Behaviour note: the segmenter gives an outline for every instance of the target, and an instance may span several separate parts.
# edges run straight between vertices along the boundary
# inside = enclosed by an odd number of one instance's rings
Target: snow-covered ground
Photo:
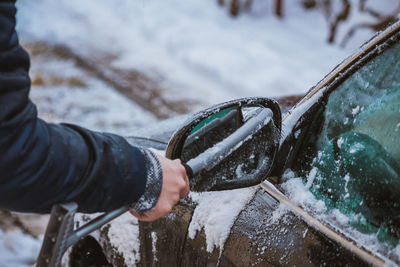
[[[216,0],[151,0],[117,0],[113,1],[79,0],[36,0],[34,1],[18,1],[17,28],[21,42],[26,45],[38,43],[66,46],[82,58],[101,59],[105,67],[140,71],[155,80],[166,90],[162,91],[162,97],[168,100],[192,101],[191,112],[215,103],[246,96],[264,96],[271,97],[304,93],[352,51],[372,35],[369,30],[355,36],[345,49],[326,43],[327,35],[325,20],[320,12],[305,12],[300,6],[298,1],[287,1],[284,19],[280,20],[272,15],[272,1],[255,1],[257,9],[248,14],[244,14],[235,19],[228,16],[226,8],[219,7]],[[30,95],[37,104],[40,116],[50,121],[75,123],[95,130],[116,132],[125,135],[132,135],[138,129],[157,121],[156,117],[115,90],[111,86],[75,64],[72,60],[37,55],[32,57],[32,77],[36,78]],[[0,233],[0,267],[10,263],[30,265],[26,255],[18,252],[23,251],[30,254],[29,259],[38,253],[40,240],[33,240],[21,233]],[[223,245],[226,229],[209,228],[210,247]],[[193,234],[207,224],[200,210],[195,214],[199,219],[191,229]],[[208,218],[219,218],[231,222],[235,212],[228,219],[224,214],[221,218],[208,209]],[[358,16],[355,12],[350,19],[357,20]],[[339,32],[339,37],[345,34],[343,27]],[[390,8],[391,0],[382,5]],[[249,190],[249,197],[243,196],[246,201],[254,192]]]
[[[205,106],[230,99],[246,96],[264,96],[271,97],[283,95],[304,93],[320,79],[352,50],[362,42],[358,39],[350,48],[342,49],[335,45],[327,45],[326,22],[321,12],[306,12],[296,3],[286,4],[284,20],[276,19],[272,14],[269,1],[259,1],[257,14],[245,14],[234,20],[226,14],[226,9],[219,7],[214,0],[203,1],[199,0],[185,1],[177,0],[129,1],[125,0],[100,2],[93,0],[82,1],[76,0],[39,0],[35,1],[19,1],[18,27],[22,42],[43,41],[55,44],[64,44],[81,54],[93,56],[108,54],[116,56],[109,64],[118,68],[138,69],[159,80],[168,90],[165,94],[166,98],[196,99]]]
[[[35,263],[37,255],[39,251],[41,244],[39,240],[21,232],[20,230],[13,230],[5,232],[0,229],[0,267],[6,267],[11,266],[16,267],[31,266]]]

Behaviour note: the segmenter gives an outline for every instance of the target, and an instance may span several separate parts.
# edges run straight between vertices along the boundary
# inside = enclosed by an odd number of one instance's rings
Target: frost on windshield
[[[332,211],[337,210],[348,216],[348,223],[362,233],[373,234],[382,242],[394,247],[400,242],[400,131],[399,127],[400,115],[400,44],[392,48],[359,70],[330,95],[325,108],[314,121],[309,134],[301,150],[304,155],[300,155],[296,170],[303,177],[303,183],[314,195],[318,199],[323,201],[328,209]]]

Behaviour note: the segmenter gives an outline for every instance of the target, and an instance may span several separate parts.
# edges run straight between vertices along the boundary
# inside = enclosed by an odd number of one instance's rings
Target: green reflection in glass
[[[311,129],[319,129],[319,134],[311,133],[301,149],[307,155],[299,155],[300,160],[296,165],[302,166],[299,172],[309,179],[313,177],[310,189],[318,199],[323,199],[329,209],[336,208],[349,217],[350,223],[360,231],[366,233],[376,233],[379,240],[386,242],[394,246],[399,243],[400,235],[400,45],[396,45],[370,62],[355,73],[330,95],[328,102],[320,118],[316,118]]]

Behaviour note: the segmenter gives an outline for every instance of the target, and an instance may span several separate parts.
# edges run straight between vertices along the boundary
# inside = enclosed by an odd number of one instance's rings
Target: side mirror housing
[[[274,100],[256,97],[258,98],[245,98],[227,102],[211,107],[196,114],[181,127],[171,138],[166,151],[166,156],[171,159],[180,159],[186,166],[192,191],[206,191],[225,190],[246,187],[260,183],[269,173],[274,162],[275,156],[278,150],[281,133],[281,114],[279,106]]]

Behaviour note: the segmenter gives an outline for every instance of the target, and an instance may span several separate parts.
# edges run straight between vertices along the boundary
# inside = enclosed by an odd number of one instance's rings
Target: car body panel
[[[171,214],[155,222],[149,223],[140,222],[141,261],[138,266],[292,266],[315,266],[328,265],[361,266],[373,264],[381,266],[386,259],[365,250],[362,246],[340,234],[336,233],[340,238],[331,238],[325,233],[315,229],[297,213],[290,210],[285,210],[284,205],[260,187],[251,200],[239,214],[230,230],[229,236],[222,248],[218,247],[210,253],[206,248],[206,241],[207,237],[203,229],[193,239],[188,237],[188,229],[192,219],[196,204],[188,199],[182,204],[176,206]],[[315,117],[321,106],[325,104],[330,93],[367,62],[381,54],[400,39],[400,21],[361,47],[360,50],[340,64],[305,95],[293,109],[289,110],[283,118],[282,139],[278,156],[275,166],[268,180],[274,184],[279,189],[280,178],[284,170],[293,164],[302,140],[307,132],[309,124]],[[345,239],[351,245],[376,259],[368,262],[360,255],[348,249],[349,245],[344,245],[341,238]],[[275,216],[279,211],[281,216]],[[119,244],[113,244],[114,249]]]

